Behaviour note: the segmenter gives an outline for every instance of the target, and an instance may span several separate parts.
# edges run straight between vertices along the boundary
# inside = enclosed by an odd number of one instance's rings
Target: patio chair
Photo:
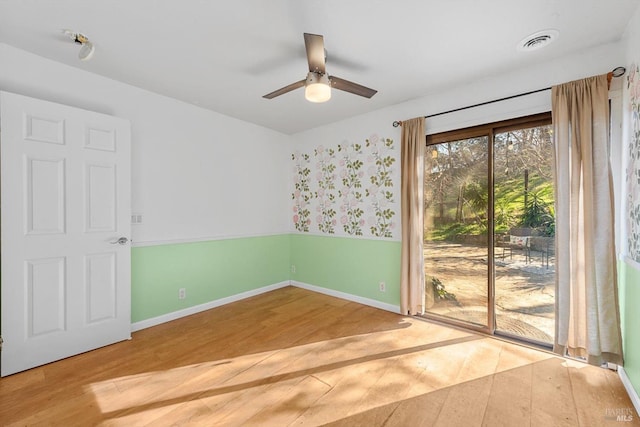
[[[499,258],[503,260],[506,258],[507,250],[511,258],[512,255],[511,248],[509,245],[510,241],[509,239],[509,235],[505,234],[495,234],[494,237],[494,248],[498,248],[502,249],[501,254],[494,253],[494,258]]]
[[[522,251],[524,256],[527,263],[531,263],[531,236],[513,236],[513,234],[510,238],[510,244],[514,247],[512,248],[518,249]]]
[[[525,236],[506,235],[502,236],[497,236],[494,240],[495,247],[503,249],[500,258],[504,260],[508,251],[510,260],[513,260],[513,251],[516,250],[522,251],[523,254],[527,263],[531,263],[531,236]]]

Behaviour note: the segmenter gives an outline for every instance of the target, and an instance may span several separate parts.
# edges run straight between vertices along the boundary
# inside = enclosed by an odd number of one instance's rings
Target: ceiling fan
[[[328,101],[331,97],[331,87],[368,98],[370,98],[377,93],[377,91],[347,80],[328,75],[325,68],[326,54],[324,46],[323,36],[314,34],[304,33],[305,46],[309,67],[309,71],[306,78],[279,89],[263,96],[262,98],[271,99],[304,86],[305,88],[305,97],[308,101],[318,103]]]

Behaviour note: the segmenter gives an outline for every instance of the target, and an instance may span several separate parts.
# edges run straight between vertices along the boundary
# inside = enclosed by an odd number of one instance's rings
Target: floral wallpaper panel
[[[629,101],[631,122],[630,137],[627,156],[628,162],[626,170],[627,200],[627,236],[629,257],[640,263],[640,69],[639,65],[634,63],[630,66],[630,71],[627,77],[627,88],[629,92]]]
[[[309,228],[311,223],[311,213],[309,207],[313,195],[310,189],[310,176],[311,172],[310,165],[310,159],[309,155],[297,152],[292,155],[292,159],[294,163],[294,171],[295,175],[294,186],[294,191],[292,195],[293,201],[293,220],[296,230],[303,232],[309,232]]]
[[[376,133],[363,141],[354,143],[347,141],[331,146],[319,145],[309,152],[305,153],[297,151],[292,156],[294,177],[293,202],[293,225],[298,232],[319,232],[324,234],[389,238],[395,237],[397,216],[397,205],[395,201],[397,189],[396,168],[397,153],[393,139],[380,137]]]

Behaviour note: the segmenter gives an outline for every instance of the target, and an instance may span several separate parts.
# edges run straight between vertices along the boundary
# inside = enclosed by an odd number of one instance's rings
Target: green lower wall
[[[132,248],[132,322],[136,322],[255,289],[289,280],[289,253],[290,237],[286,234],[281,235],[154,246]],[[178,288],[186,288],[186,298],[182,300],[178,299]]]
[[[292,280],[330,289],[395,305],[400,305],[400,271],[401,243],[392,241],[371,240],[296,234],[291,234],[291,265],[295,267],[295,273],[291,273]],[[379,281],[386,282],[386,292],[379,292]]]
[[[277,283],[293,280],[399,306],[400,257],[401,249],[400,242],[291,234],[142,247],[133,247],[132,252],[132,322],[137,322]],[[185,288],[187,297],[182,300],[178,299],[179,288]],[[379,292],[379,281],[386,282],[386,292]],[[295,266],[295,273],[291,272],[291,265]]]
[[[637,393],[640,394],[640,318],[638,314],[638,307],[640,304],[640,271],[625,262],[619,262],[619,269],[621,317],[624,350],[624,368]]]

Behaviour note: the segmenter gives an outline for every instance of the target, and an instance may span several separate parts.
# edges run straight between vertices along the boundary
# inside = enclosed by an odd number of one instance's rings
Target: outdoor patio
[[[503,248],[495,247],[495,293],[497,330],[551,344],[554,336],[555,260],[551,253],[533,249],[529,251],[513,249],[505,253]],[[430,242],[425,244],[424,252],[427,286],[432,285],[431,278],[437,278],[445,288],[436,294],[433,306],[427,308],[427,312],[485,325],[487,308],[487,248],[475,245],[444,242]]]

